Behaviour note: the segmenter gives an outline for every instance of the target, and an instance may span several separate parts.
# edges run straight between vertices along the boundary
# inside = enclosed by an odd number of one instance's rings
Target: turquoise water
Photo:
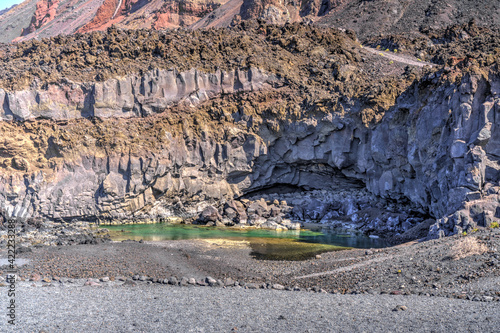
[[[277,231],[264,229],[241,229],[210,227],[195,225],[161,224],[138,224],[101,226],[110,230],[111,239],[118,241],[130,239],[135,240],[155,241],[195,239],[225,239],[237,241],[246,241],[251,249],[251,255],[258,259],[285,260],[300,260],[309,258],[317,254],[329,251],[335,251],[353,248],[377,248],[386,246],[381,240],[365,237],[359,237],[304,230]]]

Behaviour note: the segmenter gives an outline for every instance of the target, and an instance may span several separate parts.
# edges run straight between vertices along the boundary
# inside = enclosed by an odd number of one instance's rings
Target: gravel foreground
[[[219,239],[203,240],[182,240],[158,242],[116,242],[80,245],[33,247],[22,251],[16,259],[19,277],[16,286],[16,328],[7,324],[8,281],[0,280],[0,332],[482,332],[497,332],[500,325],[500,253],[500,229],[496,228],[424,242],[414,242],[383,249],[357,249],[325,253],[304,261],[281,261],[254,259],[252,246],[241,241]],[[6,258],[5,251],[0,250],[0,258]]]
[[[45,288],[33,287],[28,283],[21,282],[16,294],[17,309],[15,329],[8,324],[4,315],[0,323],[0,332],[484,332],[497,332],[500,325],[500,304],[470,301],[437,297],[380,295],[346,295],[268,290],[254,290],[238,288],[209,288],[179,287],[155,285],[99,287],[83,286],[58,286]],[[2,309],[6,308],[6,297],[2,297]]]

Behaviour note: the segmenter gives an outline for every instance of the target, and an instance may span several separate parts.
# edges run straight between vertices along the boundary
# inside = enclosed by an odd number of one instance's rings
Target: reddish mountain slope
[[[60,34],[72,34],[94,17],[98,9],[102,4],[104,0],[41,0],[35,1],[31,0],[27,0],[22,5],[30,1],[34,1],[36,9],[30,17],[18,12],[17,7],[9,13],[17,18],[18,22],[24,22],[24,28],[18,36],[10,40],[1,40],[2,42],[17,41],[21,41],[35,38],[39,39],[41,38],[54,36]],[[2,28],[2,24],[0,23],[0,29]],[[0,17],[0,22],[2,21],[2,17]]]
[[[188,26],[194,23],[223,4],[227,0],[37,0],[26,0],[25,2],[7,11],[0,15],[0,42],[21,41],[36,38],[50,37],[60,34],[71,34],[77,32],[86,32],[100,30],[104,30],[112,25],[122,28],[147,28],[158,29]]]

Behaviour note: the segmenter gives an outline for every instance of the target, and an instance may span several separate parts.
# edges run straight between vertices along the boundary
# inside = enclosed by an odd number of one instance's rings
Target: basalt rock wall
[[[370,192],[388,200],[407,203],[438,220],[429,233],[430,238],[456,233],[478,226],[488,226],[498,215],[499,200],[500,116],[500,78],[493,73],[472,75],[468,74],[453,82],[441,82],[438,74],[434,73],[413,85],[398,98],[395,104],[378,124],[367,128],[356,117],[362,107],[355,102],[345,106],[346,113],[303,114],[298,120],[279,123],[273,118],[249,116],[240,110],[230,115],[232,120],[223,126],[208,122],[198,134],[185,125],[181,134],[167,129],[159,134],[159,150],[128,153],[82,154],[59,165],[49,173],[42,171],[29,174],[2,175],[0,182],[0,197],[3,208],[16,215],[52,218],[114,218],[121,219],[169,217],[173,215],[194,216],[210,204],[216,205],[238,197],[274,186],[291,185],[307,190],[337,190],[355,187],[366,187]],[[224,90],[250,89],[250,82],[266,83],[264,74],[254,69],[249,72],[236,71],[226,89],[222,74],[206,75],[206,86],[219,93]],[[122,114],[125,106],[111,107],[119,98],[113,97],[101,105],[95,101],[93,114],[78,111],[77,116],[104,114],[113,117]],[[135,116],[149,114],[140,95],[131,95],[127,110]],[[106,89],[109,96],[116,96],[122,85],[115,79]],[[175,93],[178,102],[196,91],[196,100],[204,100],[197,89],[186,89],[186,94]],[[169,106],[169,99],[151,98],[149,106],[154,112],[154,102]],[[23,120],[36,115],[36,111],[21,113],[11,113]],[[61,112],[52,114],[53,119],[65,118]],[[99,96],[97,85],[92,89],[94,96]],[[242,76],[236,73],[245,73],[246,80],[233,78]],[[58,155],[56,144],[50,154]]]
[[[103,82],[83,83],[49,84],[43,87],[35,87],[20,91],[7,91],[0,88],[0,120],[23,120],[41,118],[56,120],[71,119],[86,117],[129,117],[144,116],[163,111],[167,107],[180,103],[184,103],[194,106],[218,95],[257,90],[271,86],[276,79],[274,75],[267,74],[257,68],[251,68],[247,70],[218,71],[214,73],[207,74],[194,69],[184,72],[179,72],[175,70],[154,70],[147,72],[143,75],[132,75],[120,78],[112,79]]]

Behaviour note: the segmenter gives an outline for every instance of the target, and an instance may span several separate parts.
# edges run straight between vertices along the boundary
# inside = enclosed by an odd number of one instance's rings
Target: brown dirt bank
[[[311,288],[343,293],[366,293],[415,294],[450,297],[488,301],[500,301],[500,256],[497,251],[500,246],[500,228],[479,230],[466,236],[459,235],[426,242],[413,242],[390,248],[375,250],[364,250],[358,249],[325,253],[319,258],[302,261],[270,261],[256,260],[250,256],[251,249],[240,243],[233,246],[222,240],[213,241],[193,240],[169,241],[154,243],[129,242],[86,245],[34,248],[32,253],[21,254],[31,262],[20,269],[20,276],[26,279],[36,273],[43,277],[93,278],[144,275],[158,280],[174,276],[200,279],[210,275],[217,279],[231,278],[236,281],[259,283],[279,283],[289,287]]]

